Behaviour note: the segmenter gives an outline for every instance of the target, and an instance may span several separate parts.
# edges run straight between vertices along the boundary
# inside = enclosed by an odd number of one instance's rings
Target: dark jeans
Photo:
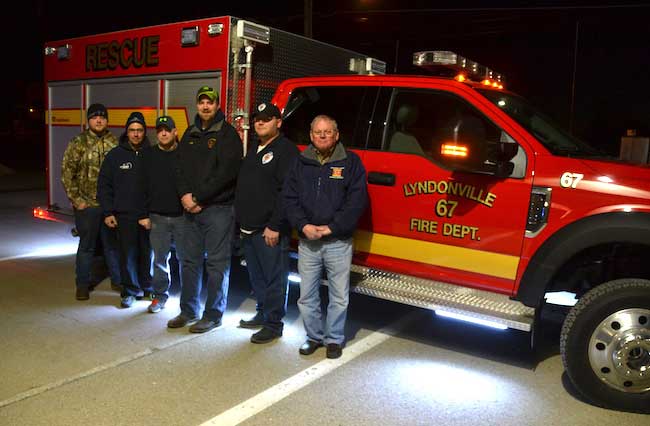
[[[117,213],[116,217],[118,224],[117,230],[120,252],[120,271],[123,285],[122,296],[139,296],[145,291],[152,292],[151,273],[151,250],[149,240],[149,232],[137,223],[137,219],[134,215]]]
[[[164,302],[168,299],[171,282],[170,266],[169,261],[172,249],[175,249],[176,257],[179,262],[179,267],[183,257],[182,246],[179,242],[184,233],[185,220],[183,216],[173,217],[154,214],[150,214],[151,226],[149,237],[151,246],[153,253],[153,280],[152,280],[155,297]]]
[[[115,284],[121,284],[119,261],[119,255],[115,231],[107,227],[103,222],[103,215],[100,207],[89,207],[84,210],[74,210],[75,226],[79,236],[79,243],[76,256],[76,286],[79,288],[87,288],[91,283],[91,271],[97,243],[99,237],[101,241],[105,262],[110,275],[111,282]]]
[[[251,285],[257,299],[257,310],[263,314],[265,326],[277,332],[282,332],[283,326],[282,319],[286,313],[287,294],[288,288],[289,254],[289,236],[280,234],[279,244],[274,247],[269,247],[265,242],[261,231],[250,235],[242,233],[242,243],[248,272]]]
[[[229,282],[232,237],[234,230],[233,206],[214,205],[206,207],[198,214],[184,213],[185,224],[184,235],[182,239],[182,285],[180,305],[182,314],[193,318],[201,316],[200,296],[202,281],[207,287],[207,297],[202,317],[214,321],[220,320],[226,308]],[[202,279],[204,264],[208,276],[206,281]]]

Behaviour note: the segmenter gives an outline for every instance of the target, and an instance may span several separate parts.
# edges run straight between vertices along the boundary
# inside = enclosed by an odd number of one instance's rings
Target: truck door
[[[499,143],[517,143],[508,134],[496,125],[468,99],[458,94],[426,89],[396,88],[388,91],[384,108],[378,107],[373,118],[373,127],[363,159],[368,175],[370,206],[356,240],[358,250],[365,253],[363,261],[369,267],[496,291],[508,294],[513,288],[526,225],[531,184],[526,178],[526,156],[522,147],[515,147],[514,169],[505,177],[498,177],[494,170],[496,151]]]

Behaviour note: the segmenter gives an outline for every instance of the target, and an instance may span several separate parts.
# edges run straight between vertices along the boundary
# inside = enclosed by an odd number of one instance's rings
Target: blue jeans
[[[298,254],[298,267],[301,280],[298,304],[307,336],[311,340],[328,344],[333,343],[342,345],[345,339],[344,332],[347,309],[349,301],[349,283],[352,254],[352,239],[327,241],[300,239]],[[321,284],[323,267],[327,273],[329,302],[324,327],[319,290]]]
[[[79,288],[87,288],[91,283],[91,273],[93,260],[95,253],[98,237],[100,238],[104,254],[104,257],[112,283],[117,284],[121,284],[119,261],[119,253],[117,249],[117,243],[115,231],[107,227],[103,221],[104,219],[101,207],[89,207],[84,210],[74,210],[75,226],[79,236],[79,243],[76,256],[76,286]]]
[[[183,235],[185,220],[182,215],[176,217],[166,216],[150,213],[151,227],[149,235],[150,242],[153,253],[153,276],[152,283],[155,297],[164,302],[168,299],[171,280],[169,261],[172,249],[175,249],[177,258],[180,264],[182,257],[182,248],[179,242]]]
[[[139,225],[135,214],[127,213],[119,213],[115,215],[118,223],[117,231],[120,250],[120,272],[122,279],[122,297],[127,296],[139,296],[145,291],[152,292],[151,275],[151,249],[149,241],[149,231]]]
[[[242,243],[250,282],[256,298],[258,311],[262,313],[265,327],[281,333],[283,329],[282,319],[286,313],[289,261],[289,236],[280,234],[279,242],[274,248],[266,245],[262,231],[249,235],[242,233]]]
[[[229,282],[232,237],[234,230],[234,214],[232,206],[214,205],[205,207],[199,214],[184,213],[185,224],[184,235],[182,239],[182,284],[180,305],[182,314],[191,318],[201,317],[215,321],[220,320],[226,308]],[[200,300],[204,262],[208,277],[205,281],[207,288],[207,298],[202,316]]]

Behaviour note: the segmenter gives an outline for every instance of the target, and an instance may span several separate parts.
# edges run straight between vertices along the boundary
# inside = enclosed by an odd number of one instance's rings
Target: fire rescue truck
[[[132,111],[142,112],[148,125],[152,127],[158,115],[166,114],[173,118],[181,136],[193,118],[196,110],[195,95],[198,88],[205,85],[216,88],[220,94],[220,106],[227,118],[239,131],[245,144],[248,138],[250,110],[258,103],[269,101],[280,81],[288,78],[313,75],[383,72],[384,63],[355,52],[311,39],[230,16],[223,16],[48,42],[44,46],[44,69],[46,90],[47,168],[48,206],[34,209],[34,215],[39,218],[66,221],[72,217],[72,208],[60,180],[62,157],[69,141],[84,129],[86,108],[93,103],[103,103],[109,110],[109,128],[118,137],[122,132],[127,118]]]
[[[310,142],[305,125],[317,114],[329,114],[337,120],[341,141],[360,156],[366,168],[370,205],[355,235],[352,291],[433,310],[437,313],[499,327],[528,331],[534,336],[548,298],[567,293],[578,300],[569,304],[560,337],[560,351],[567,374],[580,393],[597,405],[639,412],[650,412],[650,170],[608,158],[585,143],[571,136],[521,97],[505,89],[502,75],[450,51],[426,51],[413,54],[413,64],[448,77],[392,75],[313,77],[286,80],[278,88],[272,101],[283,111],[283,131],[303,148]]]
[[[355,53],[230,17],[222,17],[46,43],[45,69],[47,82],[49,207],[35,210],[36,217],[53,218],[69,211],[69,203],[60,184],[60,161],[68,140],[81,130],[86,106],[97,101],[109,106],[110,125],[119,132],[131,110],[143,111],[149,124],[161,112],[173,116],[182,134],[193,112],[195,88],[206,84],[220,87],[222,109],[246,139],[248,130],[248,113],[253,103],[271,99],[283,112],[283,131],[303,149],[309,144],[309,123],[316,114],[328,114],[337,119],[341,141],[361,157],[367,172],[370,206],[356,231],[351,291],[435,311],[437,314],[538,334],[542,312],[552,295],[567,293],[578,299],[566,315],[560,338],[561,355],[569,378],[581,394],[597,405],[638,412],[650,411],[650,178],[650,169],[616,162],[568,134],[521,97],[505,89],[502,76],[453,52],[433,51],[415,53],[414,64],[433,71],[453,72],[450,76],[383,76],[382,64]],[[351,75],[350,70],[367,75]]]

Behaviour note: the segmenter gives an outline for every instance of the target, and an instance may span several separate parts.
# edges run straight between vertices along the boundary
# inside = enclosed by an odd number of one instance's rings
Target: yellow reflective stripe
[[[57,110],[52,110],[51,119],[53,125],[70,125],[81,126],[83,115],[79,109],[55,109]],[[46,110],[45,119],[46,125],[50,124],[49,121],[49,115]]]
[[[52,115],[51,125],[63,125],[67,126],[71,125],[80,126],[85,118],[85,113],[79,109],[55,109],[51,111]],[[185,108],[169,108],[166,115],[171,116],[175,122],[178,130],[179,139],[189,125]],[[138,111],[137,109],[132,110],[122,108],[118,109],[108,109],[109,117],[109,127],[121,127],[127,120],[132,111]],[[147,109],[145,110],[139,110],[142,112],[148,127],[153,127],[157,118],[157,110]],[[45,125],[50,124],[48,111],[45,111]]]
[[[508,279],[515,279],[520,257],[496,253],[412,239],[362,231],[358,231],[354,233],[355,250],[363,252],[416,262],[445,267]]]

